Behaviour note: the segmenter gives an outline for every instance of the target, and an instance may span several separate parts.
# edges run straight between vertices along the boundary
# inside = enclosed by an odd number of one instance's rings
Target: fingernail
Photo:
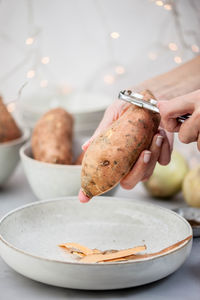
[[[163,140],[163,136],[158,136],[156,140],[156,145],[159,147],[161,147]]]
[[[144,163],[146,163],[147,164],[150,160],[151,156],[151,152],[149,151],[145,151],[144,156]]]

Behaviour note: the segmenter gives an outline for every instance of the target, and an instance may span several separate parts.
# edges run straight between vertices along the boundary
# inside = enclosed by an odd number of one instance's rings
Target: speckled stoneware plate
[[[111,262],[97,264],[84,264],[76,261],[74,257],[56,245],[66,242],[76,242],[92,248],[97,248],[101,250],[112,249],[123,249],[146,244],[148,253],[157,252],[193,234],[191,228],[186,220],[172,211],[157,206],[144,204],[134,200],[121,198],[107,197],[97,197],[87,204],[79,204],[77,197],[68,197],[37,202],[22,207],[7,214],[0,222],[0,252],[2,257],[8,265],[18,272],[32,279],[45,283],[57,286],[79,289],[92,289],[96,290],[115,289],[137,286],[155,281],[169,275],[181,266],[189,254],[192,246],[192,240],[189,240],[172,250],[160,255],[133,261]]]

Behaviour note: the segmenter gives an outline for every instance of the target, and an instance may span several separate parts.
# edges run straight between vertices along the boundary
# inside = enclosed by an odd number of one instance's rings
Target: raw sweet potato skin
[[[5,105],[1,96],[0,97],[0,143],[3,143],[17,139],[21,137],[21,132],[12,116],[7,109]]]
[[[60,164],[72,164],[72,141],[73,123],[73,119],[71,115],[62,108],[57,108],[49,111],[45,114],[42,117],[37,123],[33,131],[31,142],[32,148],[33,157],[37,160],[49,163]]]
[[[131,104],[129,108],[115,121],[101,134],[96,138],[92,142],[85,153],[82,164],[81,185],[83,193],[90,198],[103,193],[113,188],[122,178],[126,176],[137,160],[142,151],[148,149],[151,143],[153,137],[157,132],[160,121],[160,115],[151,111],[137,107]],[[148,90],[143,93],[146,101],[154,97]]]

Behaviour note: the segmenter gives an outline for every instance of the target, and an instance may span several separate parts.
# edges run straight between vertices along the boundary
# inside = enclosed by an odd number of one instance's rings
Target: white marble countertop
[[[190,256],[181,268],[173,274],[164,279],[151,284],[135,288],[113,291],[85,291],[60,288],[50,286],[28,279],[17,273],[7,266],[0,257],[0,300],[14,300],[26,299],[30,300],[73,299],[77,300],[82,299],[137,299],[141,300],[145,299],[152,300],[186,299],[199,300],[200,298],[200,238],[195,238],[194,241],[192,251]],[[0,191],[0,218],[9,211],[24,204],[26,204],[37,200],[33,194],[28,184],[22,169],[21,165],[20,165],[5,188]],[[119,188],[116,193],[116,196],[121,196],[141,199],[141,201],[155,202],[155,200],[148,198],[140,183],[133,191],[126,191]],[[166,202],[157,201],[158,204],[169,208],[173,208],[184,205],[181,197],[177,197],[175,200]]]

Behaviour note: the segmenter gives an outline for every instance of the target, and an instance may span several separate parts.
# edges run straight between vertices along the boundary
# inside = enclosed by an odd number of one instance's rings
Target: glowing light
[[[71,87],[66,84],[64,86],[63,84],[60,88],[60,91],[62,95],[66,95],[72,92],[72,87]]]
[[[15,103],[11,103],[7,105],[7,110],[11,113],[15,110],[16,106],[16,104]]]
[[[122,66],[116,66],[115,71],[117,74],[121,75],[125,73],[125,68]]]
[[[170,4],[165,4],[164,6],[164,10],[165,9],[169,11],[173,8],[172,7]]]
[[[163,6],[163,1],[158,0],[157,2],[156,0],[156,5],[161,6]]]
[[[34,38],[30,37],[26,39],[25,44],[28,45],[32,45],[34,41]]]
[[[104,82],[109,85],[113,84],[115,79],[114,76],[113,76],[109,74],[108,74],[104,76]]]
[[[43,87],[41,88],[47,87],[48,83],[48,80],[41,80],[40,83],[40,87]]]
[[[178,50],[178,46],[174,43],[172,42],[168,44],[169,49],[172,51],[177,51]]]
[[[174,59],[175,63],[180,64],[182,62],[182,58],[179,56],[175,56]]]
[[[27,73],[27,78],[33,78],[35,75],[35,71],[33,70],[29,70]]]
[[[50,58],[47,56],[46,56],[42,58],[41,61],[43,64],[48,64],[50,62]]]
[[[149,59],[152,60],[156,60],[157,58],[157,54],[152,52],[151,51],[148,55]]]
[[[118,39],[120,36],[121,35],[117,32],[113,32],[109,35],[114,39]]]
[[[197,45],[193,44],[191,47],[191,48],[194,53],[198,53],[199,51],[199,47]]]

